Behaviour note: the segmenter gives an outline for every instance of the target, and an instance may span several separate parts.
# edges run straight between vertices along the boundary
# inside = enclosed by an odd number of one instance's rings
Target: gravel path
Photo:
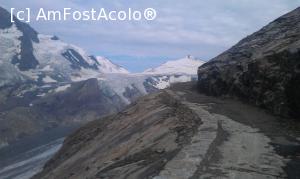
[[[300,176],[293,174],[288,176],[286,171],[284,170],[292,159],[289,157],[285,157],[277,152],[273,143],[274,139],[278,139],[280,133],[273,139],[265,134],[260,129],[253,126],[248,121],[243,124],[243,117],[238,121],[224,115],[214,113],[211,109],[215,104],[210,100],[201,100],[197,103],[193,100],[188,99],[191,95],[182,90],[174,92],[174,90],[165,90],[170,94],[194,111],[201,119],[203,123],[199,126],[197,134],[192,137],[191,144],[186,146],[170,161],[166,164],[164,169],[153,179],[170,179],[207,178],[254,179],[258,179],[299,178]],[[281,138],[283,142],[287,142],[286,136],[282,135]],[[294,146],[299,146],[298,141],[290,142]]]

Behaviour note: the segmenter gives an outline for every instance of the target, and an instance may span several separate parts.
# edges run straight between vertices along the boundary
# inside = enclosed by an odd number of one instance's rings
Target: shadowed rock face
[[[15,93],[18,93],[18,89],[25,86],[15,86],[0,88],[0,94],[5,95],[0,97],[1,100],[0,105],[0,117],[1,121],[0,132],[0,141],[10,143],[21,139],[26,136],[56,128],[59,126],[64,126],[81,125],[86,122],[94,120],[100,117],[120,111],[126,104],[121,100],[119,96],[112,92],[111,89],[106,89],[106,87],[99,83],[97,79],[89,79],[89,80],[72,83],[68,88],[63,91],[49,94],[42,98],[36,97],[36,91],[32,91],[22,98],[15,97]]]
[[[12,24],[10,20],[10,13],[6,11],[6,10],[1,7],[0,8],[0,21],[1,19],[0,24],[0,29],[4,29],[10,27]]]
[[[124,97],[129,98],[127,99],[132,99],[133,101],[137,99],[141,96],[143,96],[143,95],[135,85],[131,85],[131,87],[126,87],[124,92],[123,93]]]
[[[266,108],[274,114],[289,117],[299,118],[300,110],[300,88],[299,84],[300,74],[300,7],[293,11],[277,19],[257,32],[247,37],[231,48],[202,66],[198,70],[199,89],[207,94],[219,96],[222,95],[229,95],[236,96],[255,105]]]
[[[70,61],[71,65],[72,68],[75,69],[81,69],[82,67],[85,68],[90,68],[97,69],[99,68],[95,65],[93,66],[88,64],[84,59],[79,53],[72,49],[68,49],[63,53],[62,54],[66,59]],[[92,58],[95,62],[97,60],[95,60]]]
[[[122,101],[119,96],[112,92],[106,89],[100,85],[97,79],[89,79],[89,80],[73,83],[71,87],[65,91],[60,93],[55,93],[44,98],[39,99],[33,104],[37,109],[45,114],[58,116],[63,121],[67,121],[72,122],[76,115],[81,114],[83,119],[77,119],[78,121],[83,120],[85,115],[88,120],[88,116],[92,116],[93,113],[96,116],[102,116],[116,112],[122,109],[125,105]]]
[[[21,37],[20,36],[21,45],[21,49],[20,56],[19,58],[17,54],[12,60],[12,64],[17,64],[18,68],[22,71],[25,71],[29,69],[34,69],[39,63],[33,54],[33,50],[32,41],[37,42],[39,42],[38,37],[37,38],[38,33],[27,24],[19,21],[18,19],[14,17],[14,19],[17,29],[21,31],[23,33]],[[4,9],[5,8],[0,7],[0,29],[4,29],[8,28],[12,26],[10,15],[10,13]]]

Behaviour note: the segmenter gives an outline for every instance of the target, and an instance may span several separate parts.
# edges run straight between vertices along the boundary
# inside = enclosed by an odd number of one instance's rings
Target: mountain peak
[[[197,73],[197,68],[203,64],[204,62],[204,61],[196,59],[196,58],[190,55],[187,55],[186,57],[176,60],[174,60],[168,61],[155,68],[151,68],[144,71],[143,73],[146,74],[186,74],[193,75]]]
[[[106,58],[101,56],[96,56],[96,60],[97,62],[100,66],[100,71],[102,71],[104,73],[122,73],[126,74],[130,73],[129,71],[122,67],[116,64],[115,64]]]

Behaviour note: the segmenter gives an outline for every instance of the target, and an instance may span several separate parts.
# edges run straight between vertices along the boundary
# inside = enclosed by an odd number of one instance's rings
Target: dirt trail
[[[202,118],[203,123],[199,128],[197,136],[210,136],[208,131],[216,137],[206,140],[208,145],[198,144],[198,148],[202,148],[209,149],[204,156],[199,153],[199,163],[195,165],[197,168],[192,177],[177,177],[181,178],[229,178],[233,179],[248,178],[300,178],[299,169],[300,145],[297,130],[291,130],[284,128],[285,124],[280,122],[280,120],[266,113],[262,110],[233,100],[223,100],[210,97],[199,94],[194,88],[194,84],[177,84],[172,89],[167,91],[192,109]],[[212,126],[203,131],[200,127]],[[195,143],[191,144],[185,148],[192,147]],[[167,176],[165,173],[161,172],[161,176]],[[164,177],[168,179],[173,177]],[[184,167],[180,170],[185,170]]]

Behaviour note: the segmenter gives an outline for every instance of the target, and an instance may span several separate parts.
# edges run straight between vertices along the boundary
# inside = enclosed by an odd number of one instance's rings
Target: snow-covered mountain
[[[189,56],[179,60],[169,61],[157,68],[138,74],[130,74],[127,70],[103,57],[99,56],[95,57],[90,55],[83,49],[74,45],[66,43],[55,36],[39,34],[28,25],[15,19],[16,23],[11,23],[9,18],[10,14],[5,9],[0,9],[2,13],[0,25],[0,49],[2,56],[0,56],[0,86],[20,84],[30,84],[30,87],[26,87],[18,92],[17,96],[22,97],[30,92],[39,97],[43,97],[56,92],[61,92],[66,90],[70,87],[72,83],[86,80],[94,78],[101,82],[102,87],[105,86],[119,95],[126,103],[130,103],[139,96],[152,92],[156,90],[165,88],[176,82],[184,82],[193,80],[191,75],[196,74],[196,69],[202,62]]]
[[[206,62],[197,59],[189,55],[184,58],[176,60],[170,61],[168,61],[157,67],[148,69],[143,72],[145,74],[181,74],[196,75],[197,73],[197,68]]]
[[[129,74],[130,72],[124,68],[116,64],[115,64],[106,58],[105,57],[97,56],[96,59],[100,66],[100,68],[101,72],[106,73],[114,73],[125,74]]]
[[[92,56],[81,48],[64,42],[55,36],[40,34],[28,25],[15,19],[15,23],[11,23],[9,12],[0,7],[0,119],[1,123],[0,128],[0,148],[10,147],[11,143],[20,141],[22,143],[25,136],[35,136],[44,134],[48,136],[49,131],[63,130],[79,126],[89,121],[98,119],[121,110],[127,105],[133,102],[139,97],[167,87],[176,82],[182,82],[189,81],[196,79],[196,75],[191,75],[191,69],[183,73],[184,69],[181,71],[175,70],[175,73],[146,73],[134,74],[130,73],[125,69],[100,56]],[[178,66],[177,63],[168,62],[170,69],[172,64]],[[64,137],[68,133],[64,133],[59,137]],[[195,69],[200,65],[195,64]]]
[[[141,73],[114,74],[110,74],[106,75],[104,79],[102,79],[103,83],[110,87],[112,89],[122,98],[124,102],[128,104],[135,100],[136,98],[156,91],[160,89],[164,89],[175,83],[193,81],[197,79],[197,67],[203,64],[205,61],[198,60],[191,56],[187,56],[178,60],[168,61],[156,68],[149,69]]]
[[[56,36],[40,34],[28,25],[15,19],[15,23],[11,23],[9,12],[0,7],[0,118],[1,122],[0,129],[0,147],[9,143],[17,140],[25,134],[30,135],[50,129],[58,127],[81,124],[101,117],[120,110],[127,105],[134,101],[139,97],[167,87],[173,83],[190,81],[198,77],[195,75],[200,62],[190,57],[175,61],[170,61],[157,68],[150,72],[135,74],[130,73],[125,69],[100,56],[92,56],[81,48],[71,44],[65,43]]]
[[[22,22],[16,22],[5,28],[0,28],[0,49],[1,53],[0,60],[1,77],[0,86],[4,85],[17,83],[21,81],[23,82],[27,80],[43,83],[58,82],[69,82],[80,81],[92,78],[100,78],[102,73],[129,73],[126,69],[114,64],[107,59],[102,57],[94,57],[89,55],[82,49],[74,45],[66,43],[53,36],[38,34],[28,26],[27,30],[31,31],[32,37],[28,36],[28,32],[21,26]]]

